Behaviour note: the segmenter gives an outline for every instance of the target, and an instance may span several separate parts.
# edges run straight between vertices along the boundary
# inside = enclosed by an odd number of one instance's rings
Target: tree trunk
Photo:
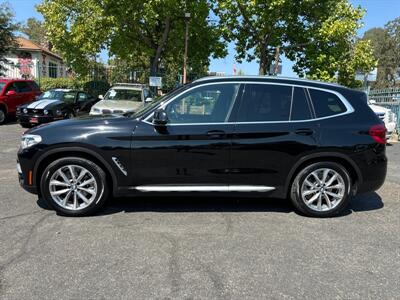
[[[269,62],[268,61],[268,57],[266,51],[267,46],[265,43],[261,43],[260,48],[260,56],[259,71],[259,75],[266,75],[268,71],[268,66]]]
[[[159,64],[162,53],[168,39],[168,34],[169,36],[171,22],[170,17],[167,17],[164,23],[165,27],[161,38],[156,49],[155,48],[156,51],[154,57],[151,58],[151,61],[150,76],[157,76],[158,74]]]

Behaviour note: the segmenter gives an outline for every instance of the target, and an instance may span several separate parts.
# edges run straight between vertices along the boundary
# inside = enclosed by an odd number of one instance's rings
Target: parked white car
[[[386,108],[382,106],[376,105],[376,101],[374,100],[369,100],[369,106],[375,113],[385,124],[387,131],[387,138],[389,138],[395,130],[397,127],[397,118],[396,114],[391,111],[392,110]]]
[[[98,102],[91,108],[90,115],[120,114],[131,112],[134,112],[143,107],[148,102],[152,101],[148,87],[144,85],[140,84],[118,83],[109,89],[105,96],[100,95],[99,98],[103,100]]]

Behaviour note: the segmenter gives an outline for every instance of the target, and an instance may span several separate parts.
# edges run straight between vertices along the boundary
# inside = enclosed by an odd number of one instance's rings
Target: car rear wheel
[[[345,168],[339,164],[332,162],[322,162],[312,164],[302,169],[298,174],[293,182],[291,192],[291,200],[298,211],[305,215],[313,217],[331,217],[339,214],[348,204],[350,196],[351,184],[350,176]]]
[[[6,113],[4,109],[2,108],[0,108],[0,125],[5,123],[6,121]]]
[[[108,196],[108,190],[106,182],[106,175],[100,167],[91,161],[86,159],[75,157],[68,157],[56,160],[47,167],[42,176],[41,183],[41,191],[44,198],[58,213],[68,216],[80,216],[92,214],[102,207]]]

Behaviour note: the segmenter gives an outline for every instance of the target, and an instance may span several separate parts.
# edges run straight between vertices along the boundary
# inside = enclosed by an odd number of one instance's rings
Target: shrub
[[[97,80],[87,81],[82,79],[72,78],[53,78],[46,77],[40,78],[37,82],[40,87],[42,91],[47,91],[46,90],[59,88],[74,89],[78,89],[83,90],[96,97],[101,94],[105,95],[110,86],[107,81]]]

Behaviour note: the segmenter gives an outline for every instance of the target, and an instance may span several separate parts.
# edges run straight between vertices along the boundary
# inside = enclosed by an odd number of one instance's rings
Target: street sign
[[[157,87],[161,87],[162,85],[162,77],[149,77],[149,86]]]

